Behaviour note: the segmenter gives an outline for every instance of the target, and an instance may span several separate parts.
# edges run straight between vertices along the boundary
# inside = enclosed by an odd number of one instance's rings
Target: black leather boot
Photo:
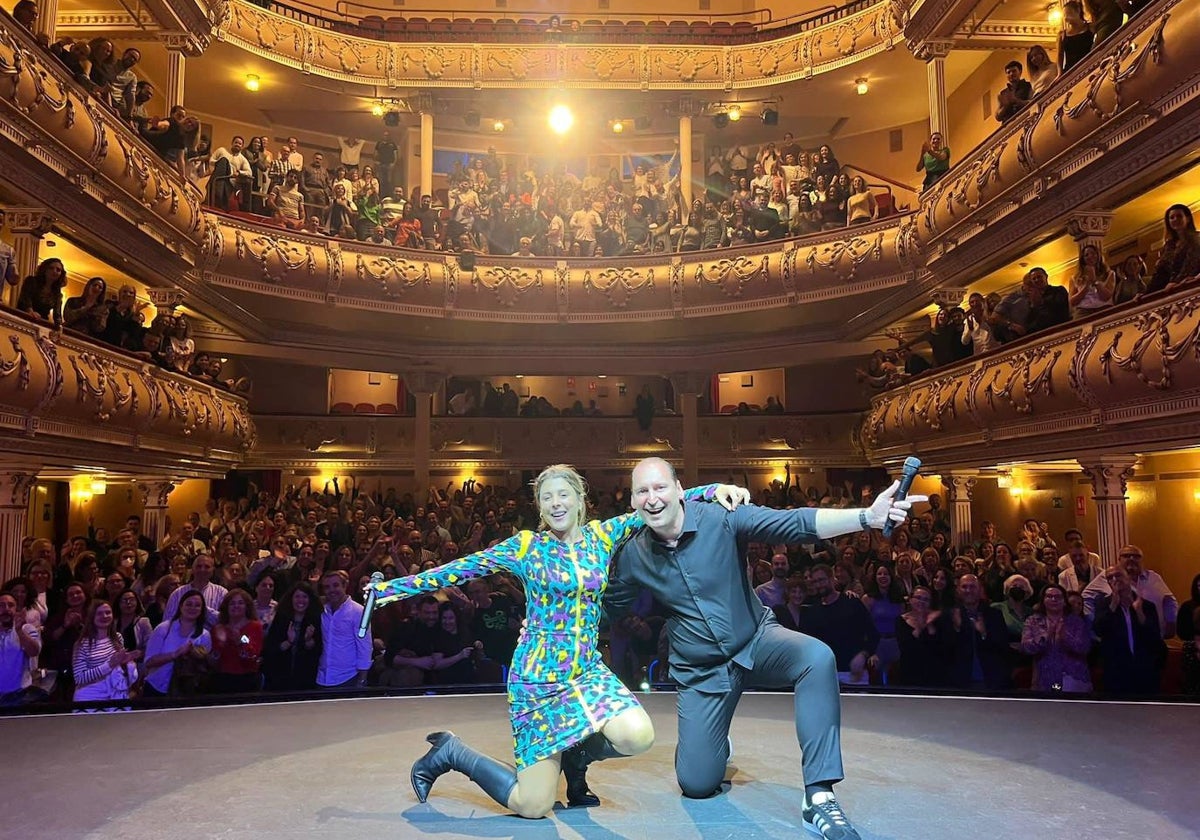
[[[564,751],[561,760],[562,771],[566,780],[567,804],[571,807],[595,807],[601,804],[599,799],[589,788],[586,777],[587,766],[595,761],[626,756],[613,748],[611,742],[600,733],[595,733]]]
[[[431,788],[438,777],[451,770],[456,770],[467,776],[495,801],[508,809],[508,801],[517,782],[516,771],[512,766],[478,752],[468,746],[451,731],[429,733],[426,739],[433,747],[413,764],[410,777],[415,794],[421,803],[426,802]]]

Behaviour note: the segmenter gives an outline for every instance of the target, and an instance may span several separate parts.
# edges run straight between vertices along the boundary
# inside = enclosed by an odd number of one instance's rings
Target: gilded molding
[[[755,88],[808,77],[840,68],[892,47],[902,34],[891,0],[882,0],[869,8],[819,27],[765,43],[712,46],[706,45],[502,43],[427,43],[389,42],[343,34],[287,18],[243,0],[229,0],[229,13],[217,24],[216,37],[274,61],[314,74],[364,84],[406,87],[502,88],[553,85],[570,88],[711,89]]]

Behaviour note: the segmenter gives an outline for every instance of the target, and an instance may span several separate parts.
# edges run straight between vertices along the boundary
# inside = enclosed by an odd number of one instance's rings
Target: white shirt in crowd
[[[1134,589],[1142,599],[1154,605],[1157,611],[1161,632],[1165,635],[1166,625],[1175,623],[1178,610],[1178,601],[1160,575],[1152,570],[1144,570],[1138,579],[1132,582]],[[1097,600],[1111,596],[1112,592],[1106,576],[1102,574],[1094,577],[1082,593],[1085,606],[1085,615],[1090,619],[1095,617]]]
[[[27,688],[32,684],[32,668],[37,656],[29,657],[21,647],[16,626],[7,631],[0,631],[0,695]],[[23,625],[24,632],[38,642],[39,653],[41,646],[40,630],[34,625],[27,623]]]
[[[338,686],[355,677],[359,671],[368,671],[372,663],[372,638],[370,632],[362,639],[358,638],[357,633],[364,607],[348,597],[336,610],[332,611],[327,603],[322,609],[322,625],[323,645],[317,676],[317,684],[326,687]]]
[[[228,593],[226,588],[210,581],[201,592],[206,605],[206,627],[210,628],[217,623],[219,607]],[[177,616],[179,605],[183,597],[195,588],[187,583],[179,587],[171,594],[164,612],[165,618],[169,620]]]

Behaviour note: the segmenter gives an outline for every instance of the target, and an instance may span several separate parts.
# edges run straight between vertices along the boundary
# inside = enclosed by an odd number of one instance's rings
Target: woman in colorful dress
[[[543,818],[553,808],[560,769],[567,775],[568,805],[597,805],[600,801],[586,788],[586,765],[592,761],[642,753],[654,743],[651,720],[630,692],[602,662],[597,643],[602,596],[607,585],[607,569],[614,546],[641,524],[640,515],[631,513],[602,522],[587,520],[585,483],[580,475],[568,465],[548,466],[535,480],[533,488],[544,531],[522,531],[490,548],[428,571],[379,584],[377,606],[504,570],[520,577],[526,585],[527,628],[515,652],[507,688],[515,747],[516,767],[475,751],[451,732],[434,732],[426,738],[434,746],[412,766],[411,779],[417,798],[424,803],[436,778],[450,770],[458,770],[480,786],[491,798],[524,818]],[[730,485],[712,485],[687,491],[688,499],[717,500],[729,509],[749,499],[746,491]]]

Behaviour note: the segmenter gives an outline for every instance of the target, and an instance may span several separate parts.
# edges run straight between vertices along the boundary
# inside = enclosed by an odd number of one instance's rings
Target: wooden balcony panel
[[[219,474],[238,463],[254,445],[255,430],[244,399],[202,382],[168,372],[103,345],[66,333],[57,333],[10,312],[0,310],[0,432],[5,448],[15,451],[33,447],[36,451],[78,458],[83,453],[115,463],[138,463],[149,458],[168,461],[185,458],[190,472],[202,470]]]

